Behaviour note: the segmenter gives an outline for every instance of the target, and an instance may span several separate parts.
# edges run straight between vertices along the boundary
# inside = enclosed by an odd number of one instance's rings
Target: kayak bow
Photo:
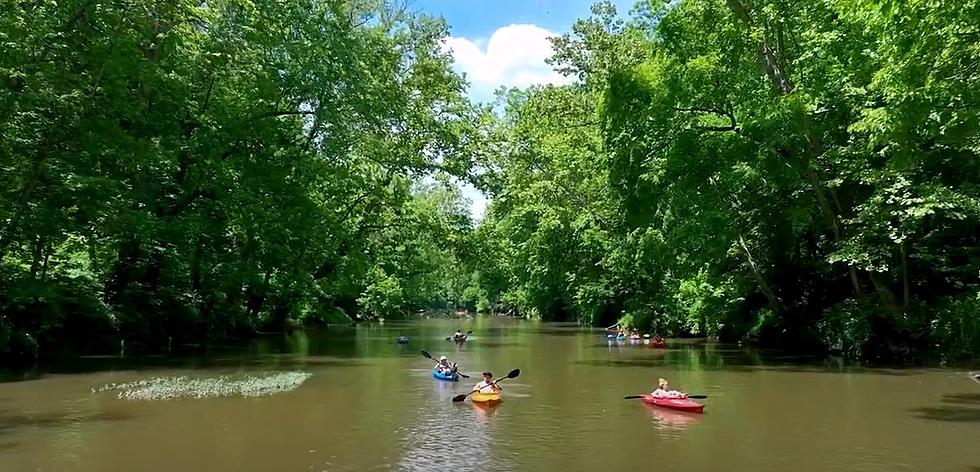
[[[651,395],[644,395],[642,399],[645,403],[656,406],[675,410],[696,413],[703,413],[704,405],[699,404],[686,398],[673,398],[655,397]]]
[[[448,381],[459,381],[459,374],[454,372],[450,373],[442,372],[436,369],[432,369],[432,375],[437,379]]]
[[[479,403],[485,403],[489,404],[496,403],[501,401],[501,396],[499,392],[486,393],[479,392],[473,393],[470,397],[472,402]]]

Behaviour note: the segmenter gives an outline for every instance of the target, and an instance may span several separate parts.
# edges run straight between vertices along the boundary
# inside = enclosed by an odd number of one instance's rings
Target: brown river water
[[[641,468],[676,471],[980,471],[980,385],[963,369],[917,368],[869,368],[693,341],[671,340],[667,350],[607,340],[605,332],[573,325],[483,319],[460,321],[437,320],[364,326],[260,340],[245,348],[190,358],[82,358],[28,379],[0,383],[0,471],[203,471],[280,471],[455,470],[459,471],[618,470]],[[101,385],[165,376],[207,377],[281,371],[305,371],[313,375],[294,391],[256,398],[234,397],[156,401],[120,399],[116,392],[92,392]],[[622,396],[650,392],[659,376],[668,378],[674,388],[708,396],[703,416],[660,409]],[[520,377],[502,381],[504,401],[491,409],[450,400],[476,383],[483,369],[502,375],[520,367]],[[432,379],[430,362],[418,353],[423,350],[455,360],[472,379],[454,383]],[[458,326],[474,333],[462,347],[443,339]],[[411,337],[408,346],[393,343],[401,332]]]

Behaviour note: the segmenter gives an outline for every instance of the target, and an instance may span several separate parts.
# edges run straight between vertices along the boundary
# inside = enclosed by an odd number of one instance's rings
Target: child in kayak
[[[491,372],[483,372],[483,380],[474,386],[473,390],[482,393],[491,393],[498,392],[502,390],[500,386],[493,381],[493,376]]]
[[[654,390],[651,394],[651,396],[661,398],[687,398],[687,395],[681,392],[675,390],[671,390],[666,379],[660,378],[658,381],[658,388]]]

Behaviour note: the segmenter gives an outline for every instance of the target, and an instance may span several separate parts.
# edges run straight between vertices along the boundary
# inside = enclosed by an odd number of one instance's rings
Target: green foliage
[[[121,344],[151,348],[350,319],[395,316],[427,308],[456,308],[607,326],[618,320],[644,331],[714,337],[798,349],[826,349],[878,360],[908,360],[935,348],[952,359],[977,357],[980,256],[980,1],[880,2],[865,0],[690,0],[641,2],[626,20],[606,1],[555,41],[554,68],[578,79],[574,85],[503,91],[496,107],[474,107],[461,96],[465,86],[439,42],[447,33],[444,23],[378,1],[312,0],[95,2],[19,2],[0,15],[0,318],[0,357],[34,357],[58,350],[106,350]],[[465,178],[493,198],[482,223],[474,227],[456,183]]]
[[[619,20],[608,1],[596,5],[593,17],[576,23],[571,32],[555,40],[555,67],[579,79],[576,85],[511,91],[503,95],[505,111],[493,133],[500,151],[480,164],[491,171],[481,179],[495,198],[479,231],[498,256],[492,267],[504,285],[472,287],[471,293],[510,303],[524,315],[607,324],[613,321],[676,335],[710,336],[799,349],[829,349],[878,360],[907,360],[936,347],[950,358],[977,356],[978,316],[974,296],[980,283],[980,90],[980,2],[922,2],[719,0],[683,0],[672,2],[642,2],[627,21]]]
[[[469,230],[459,196],[417,191],[418,183],[432,176],[465,175],[478,148],[481,111],[462,98],[464,84],[438,43],[447,33],[444,23],[378,2],[341,1],[102,1],[12,2],[0,18],[0,222],[0,354],[34,356],[83,342],[103,351],[125,344],[150,348],[288,328],[298,321],[323,322],[347,318],[338,312],[393,315],[413,304],[446,303],[456,295],[438,279],[452,266],[457,247],[443,243]]]

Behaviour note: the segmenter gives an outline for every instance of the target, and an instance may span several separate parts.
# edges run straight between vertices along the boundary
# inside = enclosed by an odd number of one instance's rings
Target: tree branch
[[[288,111],[274,111],[266,112],[251,116],[252,120],[271,117],[298,115],[303,116],[315,115],[317,112],[314,110],[305,111],[303,110],[292,110]]]
[[[696,126],[696,128],[705,131],[720,132],[735,131],[738,129],[736,120],[734,116],[730,111],[712,108],[692,107],[688,108],[680,107],[675,107],[675,110],[680,112],[695,113],[705,113],[723,116],[729,120],[730,124],[726,126]]]

